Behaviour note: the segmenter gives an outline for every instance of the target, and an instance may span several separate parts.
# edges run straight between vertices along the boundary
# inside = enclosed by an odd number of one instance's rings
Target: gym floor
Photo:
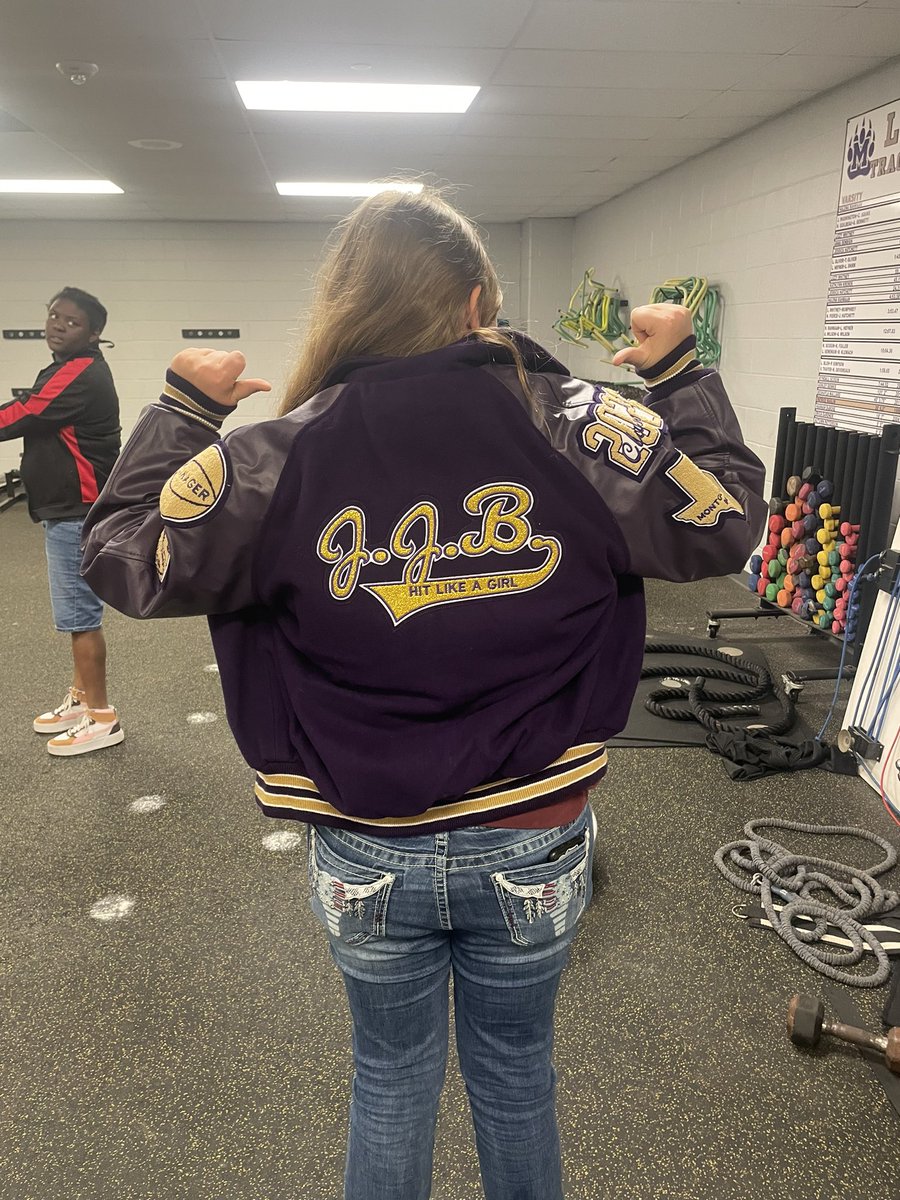
[[[109,613],[111,699],[119,706],[127,739],[121,746],[76,759],[52,759],[30,727],[34,714],[59,702],[67,684],[67,641],[51,631],[41,533],[19,503],[0,517],[0,603],[7,710],[0,803],[3,853],[0,936],[0,1198],[22,1200],[340,1200],[350,1065],[348,1024],[340,982],[307,904],[303,827],[262,818],[252,800],[250,775],[229,735],[206,625],[201,619],[140,623]],[[898,830],[864,782],[815,770],[737,784],[705,749],[616,750],[605,782],[590,795],[599,823],[595,899],[584,920],[560,994],[556,1057],[568,1200],[745,1200],[774,1195],[896,1200],[898,1116],[857,1051],[833,1040],[811,1054],[794,1048],[785,1034],[786,1003],[794,991],[819,993],[824,982],[770,932],[748,929],[730,910],[744,899],[713,867],[714,852],[759,816],[859,826],[900,843]],[[443,1097],[436,1156],[434,1200],[475,1200],[481,1193],[464,1089],[452,1065]],[[660,632],[704,636],[707,607],[741,607],[752,599],[731,579],[687,585],[649,584],[650,627]],[[721,642],[762,646],[775,671],[836,664],[835,646],[787,621],[724,624]],[[831,684],[807,684],[799,708],[817,730],[830,699]],[[886,993],[854,988],[851,993],[874,1031]],[[831,842],[828,857],[874,862],[858,846]]]

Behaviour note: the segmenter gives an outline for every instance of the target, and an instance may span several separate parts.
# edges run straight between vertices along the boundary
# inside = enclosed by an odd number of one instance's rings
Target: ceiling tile
[[[450,47],[429,43],[420,46],[380,45],[332,42],[228,41],[219,40],[214,44],[232,79],[311,79],[323,81],[460,83],[482,85],[488,81],[501,62],[504,53],[502,49]],[[353,70],[353,64],[368,63],[371,69],[366,71]]]
[[[636,4],[629,0],[573,0],[541,0],[516,38],[516,48],[581,50],[591,47],[607,52],[670,53],[707,53],[782,54],[808,35],[811,26],[824,27],[842,18],[841,8],[824,10],[809,2],[786,8],[784,4],[752,5],[713,4],[698,2],[652,2]]]
[[[890,9],[859,8],[850,13],[843,13],[837,22],[815,22],[793,49],[793,53],[819,55],[851,55],[855,57],[874,56],[881,58],[900,54],[900,20],[897,15],[899,10],[896,6]]]
[[[764,90],[731,90],[718,93],[715,97],[699,105],[688,114],[692,117],[721,119],[737,116],[750,116],[762,119],[782,113],[810,99],[816,94],[813,89],[803,90],[783,90],[768,88]]]
[[[581,212],[899,53],[900,0],[743,0],[469,0],[334,0],[324,6],[283,0],[4,0],[0,49],[0,156],[19,173],[110,177],[127,189],[124,197],[2,198],[0,216],[135,217],[200,220],[329,221],[352,206],[326,200],[327,210],[274,194],[275,178],[385,177],[399,172],[425,174],[457,185],[457,202],[480,219],[513,220],[540,210],[563,216]],[[347,77],[354,64],[369,64],[353,78],[480,83],[483,87],[467,114],[382,116],[246,112],[236,94],[235,77]],[[82,88],[72,87],[53,67],[64,58],[98,62],[101,72]],[[126,144],[136,138],[168,138],[184,143],[180,152],[143,152]]]
[[[380,0],[376,3],[359,3],[352,0],[331,0],[329,4],[301,5],[294,0],[255,0],[252,5],[243,0],[197,0],[206,16],[213,36],[220,39],[253,40],[263,28],[273,40],[360,43],[379,45],[440,45],[466,47],[504,47],[511,42],[532,5],[532,0],[492,0],[488,5],[481,0],[453,0],[453,4],[422,0]]]
[[[69,153],[40,134],[33,132],[0,132],[0,176],[7,178],[84,178],[97,177],[95,172],[75,154]]]
[[[95,133],[105,138],[118,138],[124,155],[131,154],[127,141],[143,138],[163,138],[185,142],[191,138],[247,128],[243,109],[233,85],[228,80],[198,78],[173,80],[164,85],[156,78],[111,79],[107,76],[98,78],[83,88],[63,92],[43,86],[43,80],[28,80],[15,89],[16,114],[31,126],[55,138],[81,141]]]
[[[632,138],[640,140],[653,136],[660,127],[660,119],[656,117],[629,117],[613,124],[599,117],[585,117],[582,113],[575,117],[569,114],[511,114],[482,112],[465,114],[460,120],[459,132],[465,136],[501,138],[509,137],[536,140],[571,139],[606,136],[612,133],[617,136],[626,132]],[[543,152],[543,147],[538,147],[537,152]]]
[[[497,84],[514,85],[525,79],[535,86],[558,86],[564,82],[567,86],[591,88],[601,84],[606,88],[633,87],[637,79],[645,90],[676,89],[687,83],[713,90],[727,89],[754,72],[758,72],[777,59],[771,55],[664,53],[608,52],[514,49],[507,54],[493,81]]]
[[[734,87],[734,91],[777,89],[806,89],[816,92],[828,89],[871,70],[878,65],[879,59],[841,56],[810,56],[791,53],[776,59],[766,66],[754,71],[748,71]]]
[[[521,115],[562,115],[574,122],[587,118],[630,119],[634,117],[657,117],[661,111],[672,117],[679,117],[707,103],[712,103],[723,90],[710,88],[686,90],[679,88],[653,89],[634,86],[634,79],[628,87],[509,86],[492,84],[480,93],[467,114],[494,113]]]

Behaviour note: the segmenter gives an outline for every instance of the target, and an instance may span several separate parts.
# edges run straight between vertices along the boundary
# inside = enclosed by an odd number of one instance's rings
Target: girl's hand
[[[188,348],[175,355],[169,368],[218,404],[229,407],[236,407],[239,402],[254,393],[271,391],[271,383],[262,379],[239,379],[246,366],[245,356],[239,351],[222,351],[210,349]]]
[[[635,308],[631,316],[631,326],[639,345],[621,350],[611,359],[615,366],[632,366],[641,371],[645,371],[664,358],[694,332],[690,310],[681,305],[669,303],[657,303]]]

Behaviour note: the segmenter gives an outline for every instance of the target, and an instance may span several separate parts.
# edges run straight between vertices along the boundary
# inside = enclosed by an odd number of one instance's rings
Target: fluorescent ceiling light
[[[464,113],[480,90],[479,86],[399,84],[356,82],[298,82],[286,81],[237,81],[236,85],[247,109],[350,112],[448,113]]]
[[[384,191],[396,191],[410,193],[420,193],[424,184],[396,182],[392,183],[340,182],[276,182],[276,188],[279,194],[285,196],[330,197],[369,197]]]
[[[75,180],[49,179],[0,179],[0,192],[17,193],[94,194],[122,194],[124,190],[108,180],[79,179]]]

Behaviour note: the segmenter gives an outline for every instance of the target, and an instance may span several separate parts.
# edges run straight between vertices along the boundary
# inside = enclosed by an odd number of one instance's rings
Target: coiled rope
[[[795,708],[792,700],[776,687],[768,670],[742,656],[727,656],[718,650],[702,646],[651,642],[645,648],[655,655],[678,654],[708,658],[722,665],[717,667],[695,666],[643,665],[641,678],[667,677],[668,685],[651,691],[645,701],[645,708],[656,716],[677,721],[695,720],[710,732],[746,731],[748,726],[724,719],[758,714],[759,709],[750,702],[763,697],[776,699],[782,714],[773,722],[754,725],[752,730],[760,735],[774,736],[790,730],[795,720]],[[742,691],[706,693],[704,682],[708,679],[741,684]]]
[[[834,981],[853,986],[872,988],[881,987],[890,977],[891,965],[887,954],[875,936],[860,923],[866,918],[886,912],[900,905],[900,894],[882,889],[877,877],[894,868],[898,859],[897,851],[886,839],[857,827],[816,825],[771,818],[759,818],[744,825],[745,839],[722,846],[713,858],[719,872],[741,891],[759,895],[768,921],[781,939],[810,967]],[[878,845],[885,855],[882,861],[866,870],[826,859],[793,854],[782,845],[757,833],[760,828],[790,830],[808,834],[853,837]],[[851,943],[851,948],[835,951],[812,945],[820,940],[829,924],[841,929]],[[876,969],[869,975],[842,969],[859,964],[867,947],[876,956]],[[774,905],[773,888],[792,895],[780,912]],[[798,928],[794,923],[800,916],[814,919],[813,928]],[[813,897],[829,893],[843,908]]]

